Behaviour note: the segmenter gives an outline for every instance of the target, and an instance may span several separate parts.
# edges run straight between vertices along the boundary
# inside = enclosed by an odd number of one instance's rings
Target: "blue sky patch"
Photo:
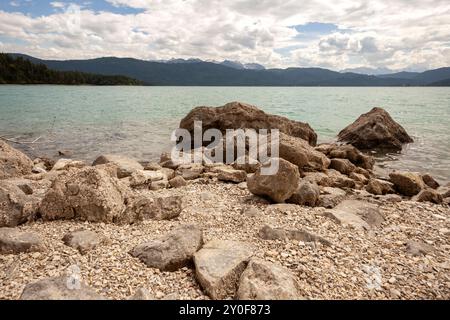
[[[35,17],[42,16],[46,16],[63,11],[71,4],[75,4],[84,9],[88,9],[97,12],[103,11],[120,14],[137,14],[145,11],[141,9],[136,9],[124,6],[116,7],[104,0],[78,0],[64,1],[42,0],[7,0],[0,2],[0,10],[8,12],[19,12]]]

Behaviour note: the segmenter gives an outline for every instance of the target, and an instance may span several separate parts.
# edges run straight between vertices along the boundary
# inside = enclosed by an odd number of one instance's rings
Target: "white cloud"
[[[338,1],[312,0],[303,1],[291,0],[232,0],[228,1],[212,0],[107,0],[114,6],[142,9],[142,13],[123,15],[106,12],[94,12],[84,7],[78,12],[56,12],[47,16],[34,18],[20,13],[9,13],[0,11],[0,35],[22,40],[27,44],[4,41],[0,49],[4,51],[18,51],[42,57],[59,59],[110,56],[132,57],[148,59],[161,59],[197,57],[208,60],[219,60],[226,59],[260,63],[270,67],[305,66],[318,66],[341,69],[364,66],[371,67],[387,67],[392,69],[415,68],[431,68],[449,65],[450,35],[450,4],[448,0],[409,0],[375,1],[342,0]],[[340,28],[332,33],[314,37],[302,37],[290,26],[304,24],[309,22],[333,23]],[[60,2],[54,2],[52,6],[60,8]],[[75,21],[79,21],[79,28],[74,28]]]

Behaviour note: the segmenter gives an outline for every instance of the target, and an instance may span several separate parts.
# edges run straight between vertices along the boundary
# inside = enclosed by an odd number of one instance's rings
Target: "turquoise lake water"
[[[196,105],[219,106],[232,101],[240,101],[256,105],[267,112],[281,115],[310,124],[318,134],[320,143],[333,140],[339,131],[355,120],[358,116],[376,106],[384,107],[406,130],[416,141],[404,148],[402,154],[387,155],[380,164],[384,167],[432,173],[442,181],[450,181],[450,88],[373,88],[283,87],[100,87],[78,86],[0,86],[0,136],[28,141],[41,137],[32,149],[26,147],[25,152],[33,156],[42,155],[55,156],[58,150],[72,150],[75,158],[91,161],[103,153],[120,153],[134,156],[143,161],[157,158],[161,152],[170,148],[171,131],[178,127],[179,121]]]

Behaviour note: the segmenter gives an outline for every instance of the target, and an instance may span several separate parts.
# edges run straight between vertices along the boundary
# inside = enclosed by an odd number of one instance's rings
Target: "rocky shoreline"
[[[213,127],[222,130],[228,128],[279,129],[279,159],[280,169],[275,176],[263,176],[260,170],[268,164],[249,160],[245,163],[177,163],[164,153],[159,163],[141,163],[121,155],[103,155],[91,165],[75,160],[30,159],[0,140],[0,299],[387,299],[448,299],[450,295],[450,184],[441,186],[427,173],[391,172],[388,177],[379,176],[373,171],[374,161],[367,151],[377,148],[400,150],[402,145],[413,140],[383,109],[375,108],[342,131],[339,143],[316,145],[317,136],[309,125],[266,114],[255,107],[239,103],[232,103],[220,108],[196,107],[179,125],[192,132],[194,120],[202,120],[205,130]]]

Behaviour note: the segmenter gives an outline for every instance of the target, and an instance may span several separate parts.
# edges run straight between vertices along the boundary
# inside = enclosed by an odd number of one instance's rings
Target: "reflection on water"
[[[339,131],[352,122],[361,114],[367,112],[374,106],[381,106],[388,110],[396,121],[402,124],[416,142],[404,148],[401,154],[376,155],[380,171],[393,169],[429,172],[442,181],[450,181],[450,90],[446,88],[282,88],[184,87],[77,87],[55,86],[0,86],[0,135],[28,141],[41,137],[32,148],[25,151],[34,156],[42,155],[55,156],[58,150],[72,150],[75,158],[91,161],[100,154],[111,153],[122,153],[144,160],[155,160],[162,151],[170,150],[171,131],[178,127],[180,119],[196,106],[203,105],[217,106],[236,100],[254,104],[271,113],[284,115],[292,119],[308,122],[319,135],[319,143],[333,140]]]

